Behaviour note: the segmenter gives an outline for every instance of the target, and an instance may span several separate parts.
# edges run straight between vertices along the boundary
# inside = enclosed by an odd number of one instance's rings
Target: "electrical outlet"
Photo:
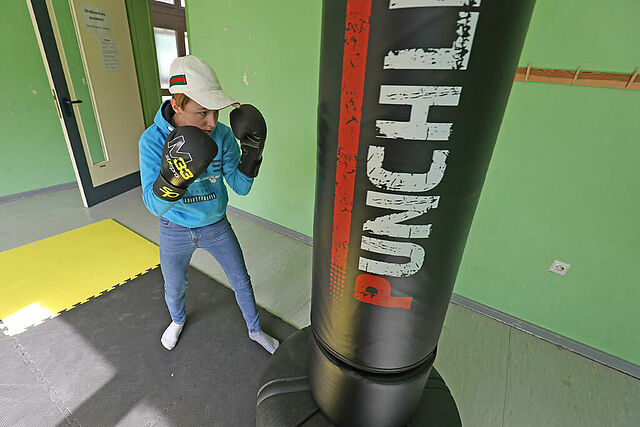
[[[564,276],[570,267],[570,264],[556,260],[554,260],[549,269],[551,272]]]

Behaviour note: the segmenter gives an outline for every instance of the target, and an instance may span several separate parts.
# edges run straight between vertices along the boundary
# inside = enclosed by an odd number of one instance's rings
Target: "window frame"
[[[184,56],[188,53],[186,51],[185,34],[187,33],[185,8],[181,6],[181,0],[174,0],[173,4],[162,2],[158,0],[149,0],[151,9],[152,25],[155,28],[160,28],[174,30],[176,33],[176,40],[178,56]],[[170,96],[169,88],[161,88],[161,92],[162,96]]]

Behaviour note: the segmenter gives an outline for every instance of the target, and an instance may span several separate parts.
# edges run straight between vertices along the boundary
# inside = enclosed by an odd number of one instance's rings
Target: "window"
[[[150,0],[152,20],[153,25],[159,74],[163,101],[170,98],[169,87],[169,68],[172,61],[177,57],[189,54],[186,25],[184,0]]]

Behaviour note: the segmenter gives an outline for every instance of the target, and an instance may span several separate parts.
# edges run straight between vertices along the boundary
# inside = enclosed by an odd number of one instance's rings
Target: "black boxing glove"
[[[233,110],[230,114],[230,122],[232,130],[235,136],[240,142],[242,152],[238,168],[242,173],[248,177],[253,178],[257,176],[260,165],[262,161],[262,154],[266,138],[267,129],[265,119],[256,107],[250,104],[245,104],[240,107]]]
[[[154,193],[163,200],[176,201],[182,198],[188,186],[203,173],[217,154],[218,150],[217,144],[203,131],[199,128],[194,126],[182,126],[174,129],[166,139],[162,154],[160,172],[153,186]]]

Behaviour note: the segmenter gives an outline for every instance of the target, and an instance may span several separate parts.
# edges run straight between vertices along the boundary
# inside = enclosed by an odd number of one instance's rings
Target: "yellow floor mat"
[[[102,221],[0,253],[0,270],[2,277],[0,288],[0,317],[6,334],[13,335],[88,300],[158,266],[159,262],[159,247],[111,219]]]

